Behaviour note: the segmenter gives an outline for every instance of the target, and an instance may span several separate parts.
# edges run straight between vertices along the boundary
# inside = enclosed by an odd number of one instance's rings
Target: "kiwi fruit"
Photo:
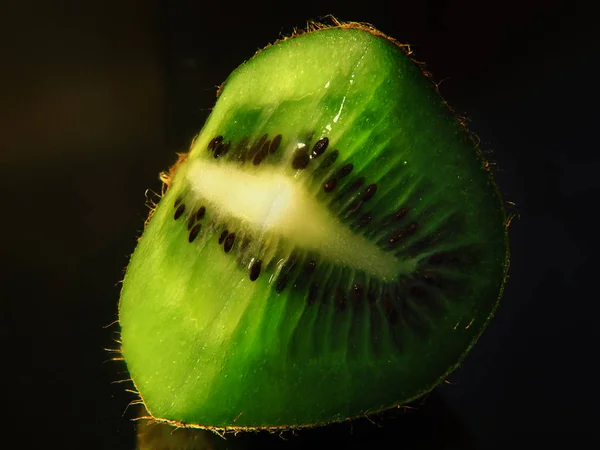
[[[316,26],[270,45],[237,68],[219,89],[217,103],[189,150],[163,178],[166,189],[150,216],[126,270],[119,307],[122,353],[135,387],[152,419],[182,426],[229,430],[300,428],[336,422],[403,405],[430,391],[458,366],[492,317],[506,281],[509,258],[505,209],[495,182],[472,134],[441,97],[422,65],[413,60],[407,48],[366,24],[338,23],[332,26]]]

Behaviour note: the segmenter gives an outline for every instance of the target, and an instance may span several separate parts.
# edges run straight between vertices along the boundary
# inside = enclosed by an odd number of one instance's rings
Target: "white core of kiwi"
[[[235,217],[250,229],[260,235],[267,233],[285,238],[299,248],[316,251],[325,259],[333,263],[363,271],[384,281],[391,281],[400,274],[413,272],[416,260],[402,260],[390,253],[384,251],[361,235],[352,232],[313,197],[297,179],[282,174],[274,168],[265,167],[249,172],[238,167],[234,164],[222,164],[205,160],[196,160],[191,163],[186,176],[194,202],[207,204],[220,216]]]

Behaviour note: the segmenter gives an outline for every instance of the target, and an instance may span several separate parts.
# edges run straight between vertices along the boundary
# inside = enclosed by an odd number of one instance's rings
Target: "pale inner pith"
[[[196,160],[191,163],[186,175],[193,196],[197,202],[206,201],[219,210],[219,213],[235,217],[259,235],[268,232],[289,240],[299,248],[316,251],[325,259],[333,263],[363,271],[384,281],[391,281],[400,273],[408,273],[412,270],[414,262],[400,260],[392,254],[383,250],[362,236],[353,232],[310,195],[301,183],[292,176],[286,176],[268,167],[264,166],[252,173],[241,170],[234,164],[220,163],[204,160]]]

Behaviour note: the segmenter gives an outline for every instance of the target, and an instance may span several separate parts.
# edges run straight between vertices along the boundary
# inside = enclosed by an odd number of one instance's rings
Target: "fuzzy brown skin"
[[[485,170],[492,175],[491,169],[494,164],[489,162],[484,158],[479,146],[480,139],[466,127],[467,119],[457,114],[454,110],[441,95],[439,91],[439,84],[434,82],[431,73],[425,69],[425,64],[415,59],[410,45],[401,43],[395,39],[388,36],[368,23],[354,22],[341,22],[332,16],[327,16],[333,24],[328,24],[312,21],[308,21],[306,29],[302,30],[295,29],[290,36],[279,39],[256,52],[255,56],[275,44],[310,33],[333,28],[352,29],[360,29],[387,40],[400,48],[421,71],[424,76],[432,82],[436,92],[441,100],[464,130],[466,136],[474,145],[483,163]],[[271,427],[271,426],[244,427],[236,426],[219,427],[205,426],[197,424],[188,424],[176,421],[148,416],[142,416],[137,419],[148,420],[152,423],[158,423],[167,424],[177,428],[188,428],[212,431],[222,436],[227,433],[236,434],[240,432],[259,431],[267,431],[275,433],[285,431],[302,429],[328,425],[329,422]],[[485,329],[495,314],[495,308],[478,336],[463,354],[461,358],[449,371],[432,384],[404,403],[409,403],[424,396],[445,380],[448,375],[457,369]],[[173,177],[177,169],[187,157],[186,153],[178,154],[178,160],[169,170],[160,174],[160,178],[163,183],[163,195],[170,186]],[[504,288],[509,276],[510,256],[508,234],[508,229],[513,219],[519,214],[513,213],[505,218],[506,239],[507,247],[504,281],[498,300],[502,297]],[[365,411],[362,416],[348,417],[335,422],[343,422],[373,415],[395,408],[410,408],[405,405],[391,404],[380,409]],[[217,88],[217,98],[219,97],[226,82],[224,82]],[[145,223],[148,222],[154,211],[153,206]],[[499,194],[498,187],[494,184],[496,190]],[[197,135],[192,142],[192,147]]]
[[[137,428],[137,450],[165,450],[169,449],[186,450],[223,450],[229,447],[227,442],[208,430],[201,430],[189,428],[175,428],[171,425],[155,421],[138,421]]]

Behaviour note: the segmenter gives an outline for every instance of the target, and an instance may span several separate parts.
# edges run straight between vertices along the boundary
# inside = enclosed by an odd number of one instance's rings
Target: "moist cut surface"
[[[427,392],[453,370],[482,331],[496,305],[503,286],[507,264],[504,208],[488,169],[469,134],[449,110],[431,83],[397,44],[370,29],[348,25],[315,31],[271,45],[234,71],[223,85],[216,105],[189,152],[172,173],[168,189],[150,219],[126,271],[120,306],[123,352],[130,374],[151,416],[191,426],[238,429],[300,427],[337,421],[405,403]]]

